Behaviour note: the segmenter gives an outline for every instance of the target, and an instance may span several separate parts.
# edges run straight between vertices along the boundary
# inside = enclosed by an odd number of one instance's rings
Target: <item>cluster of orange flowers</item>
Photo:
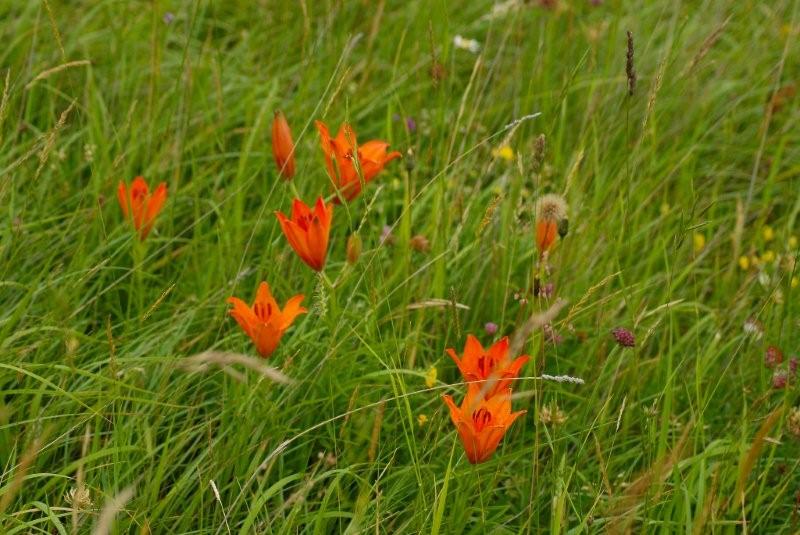
[[[467,384],[467,392],[459,408],[450,395],[444,395],[443,399],[449,408],[452,421],[456,427],[470,463],[475,464],[484,462],[492,456],[505,433],[514,421],[527,411],[511,412],[511,382],[518,377],[521,367],[529,360],[529,356],[523,355],[513,360],[509,354],[509,337],[504,337],[486,350],[473,335],[468,335],[462,358],[452,349],[447,349],[448,354],[454,360]]]
[[[355,199],[366,185],[391,161],[401,156],[398,151],[388,152],[388,143],[376,139],[358,146],[355,133],[349,124],[343,124],[335,137],[331,137],[327,125],[317,121],[327,172],[335,193],[334,201],[327,203],[319,196],[312,208],[296,197],[293,201],[290,217],[277,210],[275,214],[289,244],[303,262],[319,273],[325,266],[334,208],[334,204]],[[511,412],[511,382],[518,377],[521,367],[530,359],[526,354],[513,360],[509,354],[509,339],[504,337],[486,350],[473,335],[469,335],[461,358],[453,349],[446,350],[460,370],[468,388],[459,407],[449,395],[443,396],[466,452],[469,461],[474,464],[486,461],[493,455],[508,428],[526,411]],[[266,359],[277,349],[283,335],[298,316],[308,311],[301,304],[304,298],[302,294],[295,295],[281,308],[273,296],[267,282],[260,282],[253,305],[231,296],[227,301],[234,307],[228,312],[251,339],[258,353]],[[118,199],[125,218],[130,219],[141,241],[147,237],[167,199],[166,183],[159,184],[152,193],[143,177],[137,177],[129,188],[121,181],[118,188]],[[557,234],[562,234],[566,207],[556,196],[545,196],[537,207],[536,243],[543,256],[552,245]],[[295,146],[288,122],[282,113],[276,111],[272,129],[272,149],[279,174],[286,180],[291,180],[295,173]]]
[[[387,152],[389,144],[383,141],[373,140],[358,146],[353,128],[344,122],[335,138],[331,138],[328,127],[318,120],[316,126],[319,132],[327,171],[336,194],[332,203],[327,203],[319,196],[312,208],[296,197],[293,201],[290,217],[279,211],[275,213],[286,239],[302,261],[317,272],[322,271],[326,262],[334,203],[338,204],[340,199],[353,200],[360,194],[364,185],[368,183],[391,161],[401,156],[398,151]],[[298,315],[308,312],[301,304],[305,296],[299,294],[290,298],[281,310],[266,282],[261,282],[252,307],[237,297],[228,298],[228,302],[233,305],[230,314],[252,340],[259,354],[265,359],[275,351],[283,335]],[[124,217],[130,219],[141,241],[147,237],[167,199],[166,183],[160,183],[152,193],[143,177],[136,177],[129,189],[123,181],[118,184],[118,198]],[[292,179],[295,173],[295,146],[288,122],[282,112],[276,112],[272,128],[272,143],[273,155],[280,175],[286,180]]]

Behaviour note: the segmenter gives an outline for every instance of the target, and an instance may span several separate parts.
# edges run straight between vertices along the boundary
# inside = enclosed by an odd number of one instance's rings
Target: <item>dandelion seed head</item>
[[[540,221],[551,221],[558,222],[566,218],[568,207],[566,202],[562,196],[555,194],[546,194],[538,199],[535,207],[536,219]]]

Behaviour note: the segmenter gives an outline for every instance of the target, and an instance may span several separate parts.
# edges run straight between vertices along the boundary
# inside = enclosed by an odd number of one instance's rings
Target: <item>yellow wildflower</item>
[[[793,276],[791,280],[791,288],[797,288],[799,285],[800,287],[800,278],[797,277],[797,276]]]
[[[491,152],[493,157],[505,160],[509,162],[514,160],[514,152],[512,148],[508,145],[503,145],[496,148]]]
[[[419,426],[422,427],[426,425],[428,421],[428,419],[427,415],[423,414],[419,414],[417,419],[418,421]]]
[[[789,249],[793,250],[797,248],[798,246],[798,240],[797,236],[791,235],[788,241],[788,245]]]
[[[700,233],[695,233],[693,237],[693,241],[694,251],[699,252],[704,249],[706,243],[706,239],[704,235]]]
[[[762,232],[763,239],[768,242],[773,240],[774,238],[774,230],[769,225],[763,227]]]
[[[425,377],[425,383],[428,388],[431,388],[435,386],[437,379],[437,370],[435,366],[431,366],[431,368],[426,372]]]
[[[738,262],[739,267],[743,270],[748,270],[750,266],[750,261],[748,257],[744,255],[743,255],[739,257]]]
[[[761,261],[768,264],[774,262],[776,258],[774,251],[770,250],[766,250],[761,256]]]

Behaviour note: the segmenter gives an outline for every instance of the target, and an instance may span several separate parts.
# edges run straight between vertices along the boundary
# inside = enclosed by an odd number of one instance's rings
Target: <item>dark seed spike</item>
[[[627,38],[626,67],[626,72],[628,83],[628,92],[629,96],[633,96],[637,80],[637,76],[634,64],[634,47],[633,36],[630,30],[626,32]]]

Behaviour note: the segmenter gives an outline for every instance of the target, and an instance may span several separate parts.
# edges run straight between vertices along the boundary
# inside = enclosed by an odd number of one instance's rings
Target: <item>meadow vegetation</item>
[[[119,1],[12,0],[0,2],[0,529],[4,533],[797,533],[800,528],[800,415],[796,361],[800,348],[800,251],[799,3],[795,0],[527,0]],[[400,153],[355,198],[335,203],[325,266],[318,273],[294,254],[274,212],[290,213],[293,200],[335,199],[316,125],[319,119],[334,131],[348,121],[360,142],[384,140]],[[465,381],[446,349],[461,353],[470,333],[486,347],[508,335],[513,355],[531,356],[512,381],[514,411],[523,411],[485,462],[470,464],[442,395],[461,403]],[[296,317],[266,359],[230,315],[232,295],[250,304],[264,280],[281,306],[300,293],[307,312]],[[152,188],[165,181],[168,197],[143,241],[117,204],[117,186],[142,175]],[[542,256],[535,208],[546,193],[564,196],[564,222]],[[273,113],[281,109],[294,137],[293,179],[284,180],[272,157]]]

